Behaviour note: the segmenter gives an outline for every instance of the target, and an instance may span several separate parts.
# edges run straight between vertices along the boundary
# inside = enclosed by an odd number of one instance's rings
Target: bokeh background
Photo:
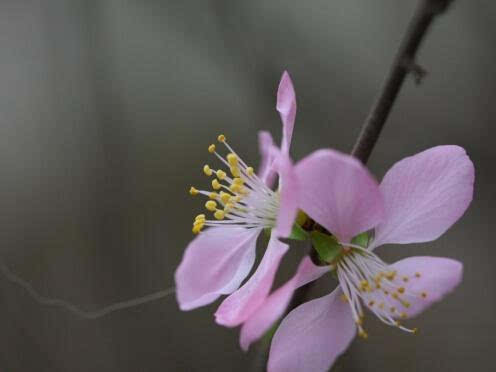
[[[280,139],[280,121],[274,109],[276,85],[283,70],[288,68],[296,86],[299,107],[292,149],[295,160],[322,146],[349,152],[385,75],[417,1],[377,0],[250,0],[162,0],[0,0],[0,255],[8,267],[46,296],[62,298],[89,310],[173,286],[173,273],[190,238],[192,217],[201,209],[202,201],[188,197],[189,185],[207,185],[200,168],[209,160],[206,147],[221,131],[249,163],[258,164],[256,132],[264,128]],[[491,369],[496,332],[496,286],[494,226],[496,216],[495,131],[496,56],[495,1],[456,1],[448,13],[437,20],[420,51],[418,62],[430,72],[420,87],[409,78],[368,164],[379,179],[396,160],[442,143],[465,146],[477,169],[475,200],[461,221],[435,243],[380,248],[384,258],[391,261],[410,254],[449,256],[465,262],[465,278],[458,290],[409,324],[421,328],[417,337],[384,326],[369,316],[369,341],[356,340],[339,362],[335,371],[458,371]],[[7,372],[63,372],[252,371],[254,352],[244,354],[238,346],[238,331],[215,326],[212,315],[216,305],[185,313],[179,311],[174,296],[122,311],[97,320],[84,320],[60,308],[41,306],[22,289],[0,276],[0,370]],[[298,246],[285,258],[279,280],[290,274],[306,248]],[[323,293],[336,284],[323,282],[314,294]]]

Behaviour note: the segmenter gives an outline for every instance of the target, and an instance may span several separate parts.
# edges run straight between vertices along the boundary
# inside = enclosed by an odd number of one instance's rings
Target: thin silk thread
[[[28,282],[18,276],[10,270],[4,262],[0,258],[0,271],[9,281],[21,287],[33,298],[39,303],[46,306],[50,306],[62,308],[80,317],[87,319],[96,319],[104,316],[116,311],[137,306],[142,304],[160,299],[169,296],[175,292],[175,288],[173,287],[156,292],[140,297],[129,300],[114,303],[94,311],[84,311],[77,306],[69,302],[62,299],[46,297],[42,295]]]

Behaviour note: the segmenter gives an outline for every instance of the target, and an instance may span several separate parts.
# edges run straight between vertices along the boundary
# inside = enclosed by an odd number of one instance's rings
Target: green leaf
[[[300,226],[298,224],[294,224],[290,235],[288,238],[288,239],[299,240],[306,240],[309,238],[309,234]]]
[[[352,244],[358,245],[366,249],[369,243],[369,236],[368,232],[364,232],[354,237],[351,241]]]
[[[314,247],[318,253],[321,260],[325,262],[330,263],[338,257],[341,253],[342,247],[334,237],[323,233],[318,231],[312,231],[311,236],[312,242]]]

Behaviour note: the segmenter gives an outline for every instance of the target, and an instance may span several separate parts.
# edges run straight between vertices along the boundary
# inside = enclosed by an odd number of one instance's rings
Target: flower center
[[[225,135],[219,135],[217,140],[225,146],[229,153],[223,158],[216,150],[216,145],[212,144],[208,147],[209,153],[214,154],[227,168],[228,172],[221,169],[215,170],[208,165],[203,166],[203,172],[209,177],[214,176],[211,183],[213,190],[208,191],[199,190],[194,187],[190,187],[190,195],[202,194],[210,199],[204,204],[207,211],[212,212],[214,219],[207,220],[205,214],[198,214],[193,223],[193,233],[198,234],[205,226],[259,228],[274,228],[279,204],[279,194],[271,190],[255,173],[253,167],[247,165],[236,153],[227,142]]]
[[[426,292],[417,293],[407,289],[412,281],[421,277],[421,273],[417,271],[413,277],[402,275],[385,263],[376,255],[369,250],[356,245],[345,244],[344,252],[335,265],[338,278],[343,292],[343,300],[349,303],[352,311],[353,317],[359,329],[359,336],[365,338],[369,337],[362,326],[364,317],[362,303],[383,322],[388,325],[397,327],[405,332],[416,333],[416,328],[410,329],[403,326],[398,319],[407,319],[411,302],[428,297]]]

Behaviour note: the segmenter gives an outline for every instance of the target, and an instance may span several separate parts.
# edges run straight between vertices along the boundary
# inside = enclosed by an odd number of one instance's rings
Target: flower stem
[[[358,138],[353,147],[351,154],[365,164],[368,160],[394,104],[405,79],[409,72],[413,74],[418,84],[425,74],[423,68],[416,64],[416,55],[420,45],[436,16],[442,14],[454,0],[421,0],[412,18],[389,71],[377,98],[372,107],[363,125]],[[308,299],[309,294],[316,281],[302,287],[296,291],[289,305],[285,315]],[[264,357],[268,352],[264,349],[261,353]]]

